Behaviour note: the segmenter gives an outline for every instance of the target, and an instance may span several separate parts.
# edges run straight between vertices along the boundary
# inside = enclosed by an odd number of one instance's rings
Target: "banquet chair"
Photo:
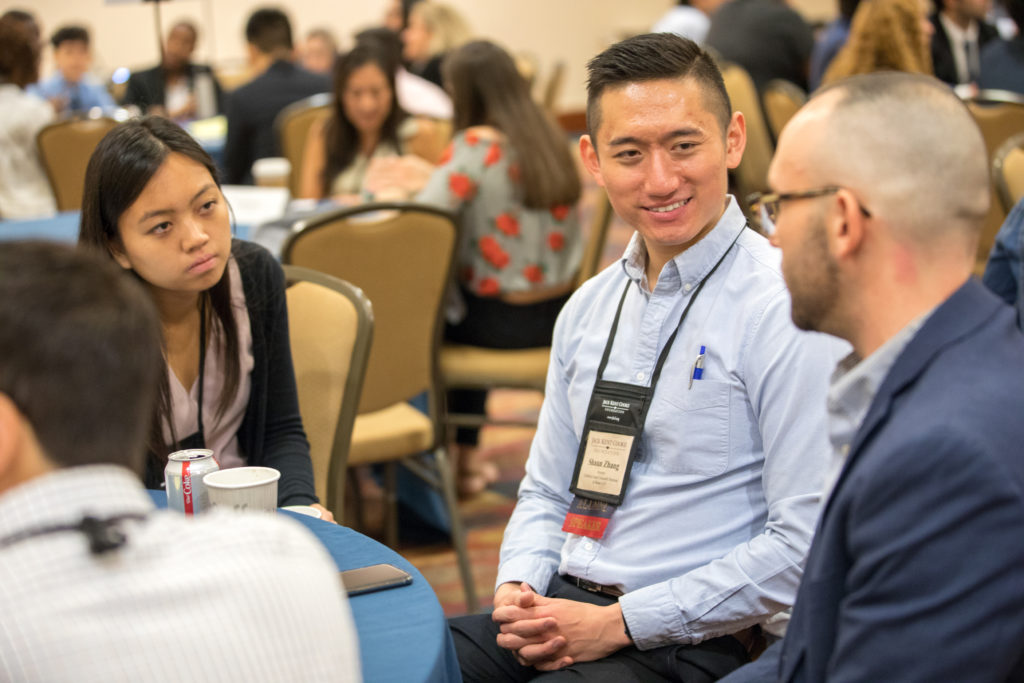
[[[40,159],[49,179],[56,201],[58,211],[80,210],[83,196],[86,169],[90,158],[95,148],[108,131],[117,125],[117,121],[110,118],[99,118],[95,119],[75,118],[50,124],[40,130],[36,138]]]
[[[441,348],[440,365],[445,389],[494,389],[498,388],[544,390],[550,354],[550,346],[521,349],[495,349],[462,344],[445,343]],[[598,195],[584,248],[584,252],[574,285],[576,289],[599,270],[613,212],[604,189],[597,188]],[[492,425],[519,426],[537,426],[534,419],[496,419],[483,415],[446,412],[448,427]]]
[[[773,145],[762,109],[761,101],[753,81],[745,69],[735,63],[723,62],[720,66],[725,86],[734,111],[743,112],[746,124],[746,146],[740,163],[733,173],[737,188],[737,196],[745,197],[755,192],[767,191],[767,177],[768,169],[773,153]],[[743,203],[745,212],[749,208]]]
[[[342,278],[363,290],[374,306],[374,331],[361,398],[352,431],[348,466],[384,464],[387,508],[386,541],[393,547],[397,545],[396,465],[398,461],[441,492],[449,515],[453,540],[469,612],[475,611],[477,603],[461,516],[458,509],[453,470],[445,446],[443,426],[444,405],[437,376],[437,349],[441,334],[442,311],[458,235],[454,214],[434,207],[409,203],[374,203],[330,212],[296,223],[282,250],[283,263],[302,266]],[[413,408],[408,401],[426,393],[427,415]]]
[[[997,90],[981,90],[964,100],[978,124],[985,142],[990,167],[994,162],[997,150],[1011,137],[1024,130],[1024,97],[1015,93]],[[980,235],[976,260],[975,272],[981,276],[996,235],[1007,215],[997,194],[996,184],[993,180],[991,194],[991,204]]]
[[[772,79],[766,84],[762,97],[763,108],[773,139],[777,141],[784,127],[792,117],[807,102],[807,94],[798,86],[791,82],[781,79]]]
[[[302,165],[308,134],[314,123],[327,118],[330,114],[333,95],[329,93],[320,93],[292,103],[279,112],[273,123],[277,134],[282,156],[288,159],[291,165],[288,187],[293,197],[298,196]]]
[[[317,496],[340,523],[343,516],[345,479],[351,435],[365,376],[373,329],[373,314],[371,304],[361,290],[345,281],[316,271],[296,266],[284,266],[285,275],[289,285],[286,293],[291,347],[303,426],[309,441]]]
[[[998,195],[1002,204],[1004,211],[1008,214],[1017,203],[1024,195],[1024,131],[1012,136],[1003,143],[996,152],[993,161],[993,175]]]

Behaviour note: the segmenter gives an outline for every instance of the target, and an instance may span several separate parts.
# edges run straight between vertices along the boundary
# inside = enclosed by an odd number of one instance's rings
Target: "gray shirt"
[[[852,352],[840,361],[832,374],[827,397],[828,435],[832,448],[832,457],[823,491],[823,500],[827,500],[846,461],[850,447],[882,383],[906,346],[935,309],[931,309],[914,319],[865,359]]]

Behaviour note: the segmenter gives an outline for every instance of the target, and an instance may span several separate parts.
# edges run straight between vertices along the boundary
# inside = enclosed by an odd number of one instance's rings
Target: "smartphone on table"
[[[412,576],[403,570],[390,564],[377,564],[361,568],[346,570],[339,572],[340,578],[349,596],[381,590],[411,584]]]

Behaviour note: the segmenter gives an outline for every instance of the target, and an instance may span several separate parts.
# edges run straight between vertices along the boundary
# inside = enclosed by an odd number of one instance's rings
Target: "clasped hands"
[[[514,652],[518,662],[524,666],[532,666],[541,671],[554,671],[578,662],[598,660],[630,644],[632,640],[626,635],[621,609],[618,603],[602,606],[539,595],[526,583],[506,583],[499,586],[495,595],[492,619],[499,624],[501,632],[497,637],[497,644]]]

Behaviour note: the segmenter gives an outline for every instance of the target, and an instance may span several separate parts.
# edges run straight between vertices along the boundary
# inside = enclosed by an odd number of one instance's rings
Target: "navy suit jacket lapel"
[[[971,279],[939,306],[907,345],[882,383],[863,422],[852,443],[847,460],[819,520],[815,541],[812,545],[805,569],[805,577],[815,562],[815,556],[823,550],[817,538],[824,526],[832,503],[837,497],[848,474],[877,431],[888,418],[895,398],[923,372],[935,356],[945,348],[973,331],[994,315],[1003,304],[986,290],[978,281]],[[798,663],[803,659],[802,651],[808,643],[794,641],[790,647],[784,647],[780,663],[780,681],[791,681]],[[801,618],[798,601],[795,618]],[[802,625],[805,629],[814,625]]]

